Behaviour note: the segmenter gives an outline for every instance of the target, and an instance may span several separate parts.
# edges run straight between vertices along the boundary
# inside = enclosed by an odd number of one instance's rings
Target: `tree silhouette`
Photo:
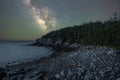
[[[46,38],[50,39],[49,38],[54,41],[58,41],[56,40],[61,39],[62,42],[65,43],[63,42],[74,43],[86,44],[95,45],[105,45],[115,47],[119,47],[120,49],[120,21],[116,20],[117,21],[113,20],[111,21],[107,20],[109,21],[103,22],[103,23],[98,21],[93,23],[94,22],[87,23],[82,25],[71,27],[66,28],[59,30],[51,32],[46,35],[45,35],[41,38]],[[114,15],[117,16],[116,12]]]
[[[117,20],[117,13],[114,13],[114,19]]]

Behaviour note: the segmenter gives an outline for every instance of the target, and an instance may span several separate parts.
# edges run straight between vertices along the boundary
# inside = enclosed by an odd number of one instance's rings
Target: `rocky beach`
[[[52,55],[35,60],[27,62],[22,62],[18,64],[10,65],[11,66],[7,65],[5,66],[0,68],[0,80],[120,80],[120,51],[109,47],[99,46],[82,45],[78,44],[71,44],[70,46],[69,44],[69,49],[67,49],[66,50],[64,46],[65,52],[62,47],[62,49],[64,51],[58,50],[61,49],[61,48],[57,47],[57,49],[53,48],[55,49]],[[70,49],[74,49],[72,50],[68,50]]]

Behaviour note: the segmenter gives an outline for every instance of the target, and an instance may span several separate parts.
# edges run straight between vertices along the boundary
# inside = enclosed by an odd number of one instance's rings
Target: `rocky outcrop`
[[[37,45],[63,45],[64,43],[59,37],[57,40],[53,40],[49,38],[39,38],[41,39],[37,39],[36,42]]]
[[[39,38],[41,39],[37,39],[35,44],[32,44],[36,46],[36,45],[39,46],[43,46],[50,47],[56,52],[67,52],[74,51],[78,49],[79,45],[75,43],[73,44],[71,44],[67,42],[62,41],[59,37],[57,40],[53,40],[49,38]]]

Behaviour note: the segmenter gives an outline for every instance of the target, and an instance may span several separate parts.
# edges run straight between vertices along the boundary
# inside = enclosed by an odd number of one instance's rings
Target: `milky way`
[[[120,0],[0,0],[0,40],[33,40],[37,38],[39,38],[44,35],[51,31],[57,30],[62,28],[71,27],[75,25],[80,25],[84,23],[99,21],[101,21],[103,22],[112,18],[114,18],[114,13],[117,13],[118,20],[120,17]]]
[[[39,24],[41,29],[42,29],[46,32],[48,32],[50,28],[48,27],[55,28],[56,26],[56,20],[52,11],[46,7],[42,6],[44,7],[39,8],[38,5],[32,5],[31,0],[23,0],[25,4],[28,8],[30,11],[31,9],[31,12],[35,21]]]

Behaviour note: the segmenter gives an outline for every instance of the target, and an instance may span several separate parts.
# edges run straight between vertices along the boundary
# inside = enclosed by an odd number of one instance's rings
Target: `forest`
[[[72,27],[68,27],[66,28],[54,31],[51,32],[41,37],[43,38],[47,38],[47,39],[49,38],[53,40],[54,41],[58,40],[58,39],[62,40],[63,43],[67,42],[70,43],[76,43],[88,45],[92,45],[105,46],[103,45],[113,47],[120,48],[120,22],[119,20],[115,21],[108,20],[108,21],[103,22],[99,21],[93,22],[85,23],[81,25],[76,25]]]

